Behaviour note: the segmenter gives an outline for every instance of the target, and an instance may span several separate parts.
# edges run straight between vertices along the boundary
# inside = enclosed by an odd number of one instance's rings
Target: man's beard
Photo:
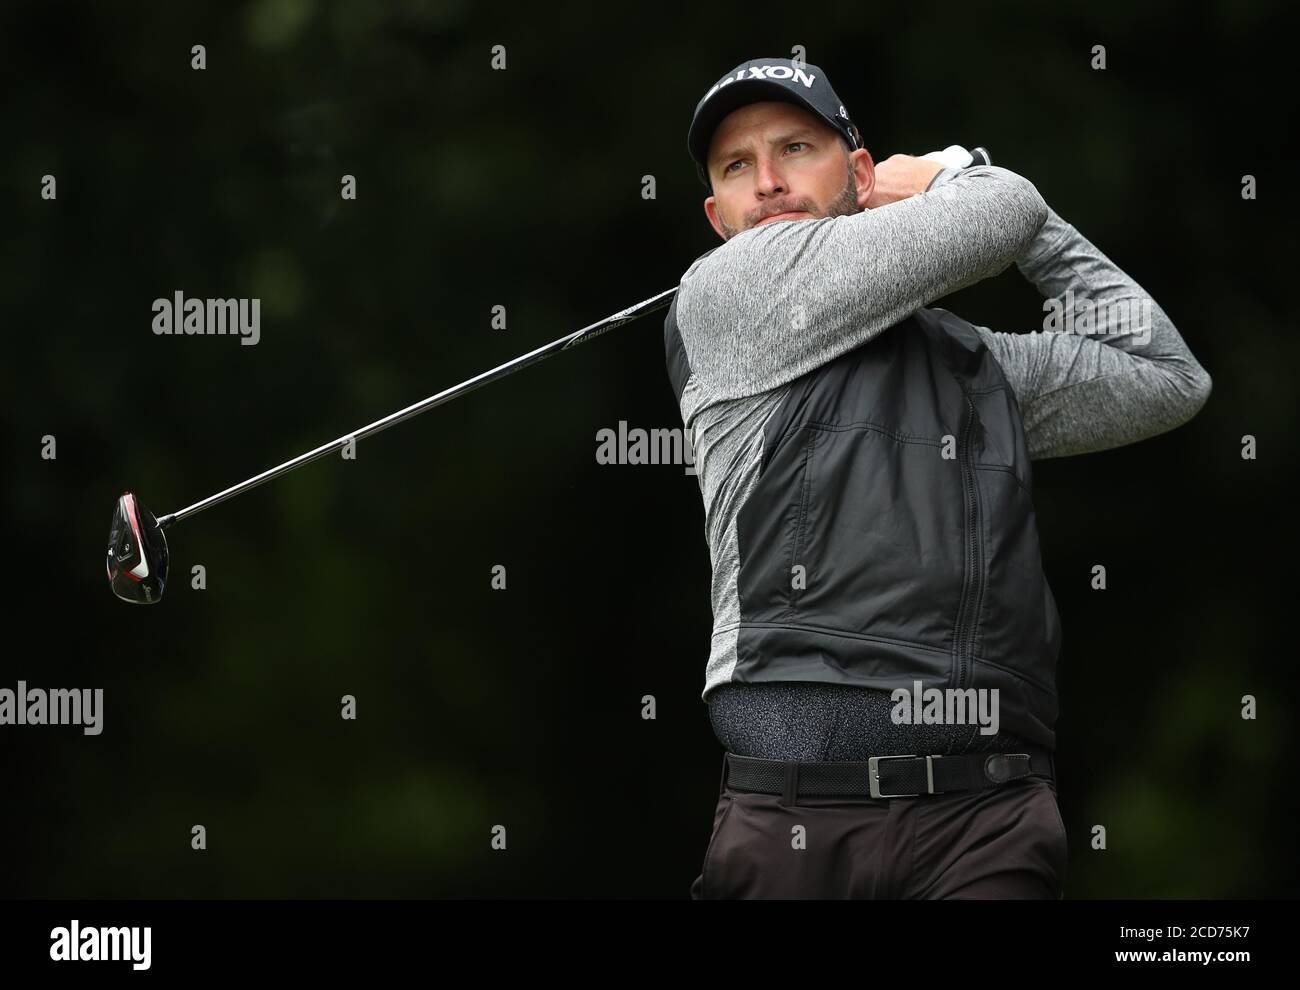
[[[825,217],[832,217],[852,215],[862,212],[862,208],[857,202],[857,193],[856,178],[850,165],[847,174],[847,182],[839,195],[826,208]],[[726,240],[741,232],[729,226],[719,213],[719,224],[723,229]]]

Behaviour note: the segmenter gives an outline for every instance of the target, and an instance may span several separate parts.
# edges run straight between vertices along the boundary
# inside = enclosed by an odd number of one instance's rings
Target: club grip
[[[962,169],[979,165],[992,165],[991,157],[987,149],[979,145],[969,151],[965,147],[958,145],[951,145],[941,151],[933,152],[920,156],[921,158],[938,162],[947,168]]]

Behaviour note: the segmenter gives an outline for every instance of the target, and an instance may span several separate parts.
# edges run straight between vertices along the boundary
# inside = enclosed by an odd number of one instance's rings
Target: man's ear
[[[874,188],[875,180],[874,163],[868,151],[864,148],[852,151],[849,156],[851,168],[855,177],[857,187],[856,198],[859,207],[866,209]]]
[[[711,225],[715,231],[724,241],[727,239],[723,228],[718,217],[718,210],[715,196],[710,195],[704,202],[704,209],[707,217]]]

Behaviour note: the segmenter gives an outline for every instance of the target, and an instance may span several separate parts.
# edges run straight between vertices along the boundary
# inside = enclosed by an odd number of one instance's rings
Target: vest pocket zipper
[[[977,484],[975,478],[971,445],[975,423],[975,406],[969,395],[962,389],[967,409],[967,417],[959,451],[959,459],[964,503],[965,571],[954,636],[954,651],[957,663],[957,688],[961,689],[967,686],[976,622],[976,606],[982,596],[978,593],[982,584]]]

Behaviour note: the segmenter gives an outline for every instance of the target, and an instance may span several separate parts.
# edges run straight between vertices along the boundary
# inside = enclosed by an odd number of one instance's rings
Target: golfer
[[[1000,166],[952,167],[900,154],[876,164],[822,69],[796,60],[764,58],[738,65],[710,87],[695,109],[687,144],[706,188],[705,215],[722,241],[685,271],[665,321],[666,368],[694,447],[712,569],[713,628],[703,693],[724,758],[713,828],[692,898],[1060,898],[1067,869],[1067,837],[1057,804],[1053,757],[1058,706],[1055,672],[1061,638],[1057,608],[1043,571],[1031,492],[1031,460],[1104,450],[1156,436],[1189,420],[1209,398],[1211,381],[1164,312],[1137,283],[1045,204],[1032,182]],[[992,331],[931,305],[957,289],[1002,272],[1013,263],[1047,300],[1030,333]]]

